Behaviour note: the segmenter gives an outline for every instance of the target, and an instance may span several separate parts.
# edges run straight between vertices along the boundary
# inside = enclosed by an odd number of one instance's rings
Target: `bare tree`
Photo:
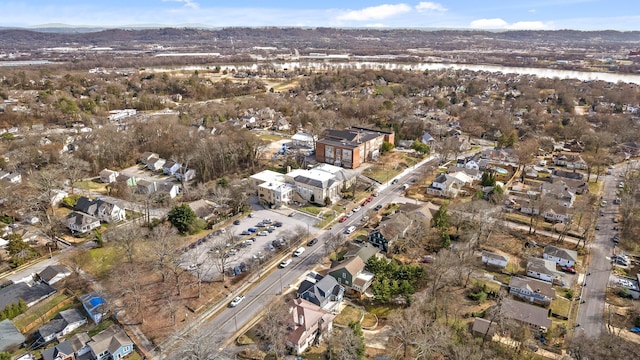
[[[325,256],[329,255],[336,252],[344,242],[346,238],[343,233],[334,232],[330,232],[326,238],[324,244],[324,248]]]
[[[256,327],[256,332],[260,337],[264,339],[266,343],[272,345],[277,356],[280,356],[284,354],[286,350],[287,327],[289,326],[291,321],[287,305],[281,302],[277,302],[274,304],[266,307],[262,319]]]
[[[114,246],[120,249],[124,252],[129,264],[133,264],[142,238],[144,234],[142,228],[132,223],[116,227],[105,233],[104,237],[107,242],[112,242]]]
[[[174,360],[232,360],[233,356],[221,349],[223,345],[224,335],[219,333],[216,329],[203,327],[190,334],[179,337],[179,348],[168,357]]]
[[[166,281],[166,273],[170,265],[176,258],[180,256],[178,244],[177,232],[175,228],[168,223],[164,223],[155,227],[149,235],[149,241],[147,242],[148,252],[151,256],[151,260],[154,268],[161,274],[163,283]]]
[[[89,163],[70,154],[66,154],[61,157],[60,161],[67,180],[69,181],[69,185],[71,189],[71,193],[74,194],[74,183],[82,179],[83,175],[84,175],[89,171],[90,167]]]
[[[208,250],[209,257],[212,261],[216,269],[220,272],[222,276],[221,281],[224,283],[229,263],[231,263],[236,255],[232,255],[228,250],[237,240],[235,236],[231,231],[226,231],[222,237],[215,238],[211,243],[211,247],[209,251]]]

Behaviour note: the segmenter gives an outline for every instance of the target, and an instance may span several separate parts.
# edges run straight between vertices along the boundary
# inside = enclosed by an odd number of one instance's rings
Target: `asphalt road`
[[[619,205],[612,204],[616,194],[617,186],[620,181],[619,175],[624,173],[627,169],[627,163],[616,166],[612,171],[612,175],[604,176],[604,184],[603,199],[608,203],[599,209],[604,211],[604,215],[598,217],[597,224],[601,228],[596,234],[594,243],[590,245],[591,251],[591,259],[588,270],[592,274],[585,277],[586,286],[583,286],[581,297],[585,302],[580,304],[578,315],[576,323],[581,325],[576,330],[591,338],[597,338],[605,329],[604,313],[605,307],[605,295],[610,276],[611,266],[610,257],[616,249],[611,239],[617,231],[613,230],[614,223],[613,218],[617,213]]]

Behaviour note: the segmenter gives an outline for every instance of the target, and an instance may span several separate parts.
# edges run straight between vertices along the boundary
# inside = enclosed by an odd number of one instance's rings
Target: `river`
[[[576,79],[583,81],[591,81],[598,80],[615,83],[619,82],[640,84],[640,75],[632,74],[624,74],[601,72],[594,72],[528,67],[511,67],[496,65],[484,65],[441,63],[415,63],[371,62],[350,62],[296,61],[292,62],[257,63],[250,65],[213,65],[207,66],[197,65],[174,67],[161,67],[147,68],[146,71],[160,72],[180,70],[190,71],[211,69],[216,66],[220,66],[221,70],[254,71],[261,67],[270,67],[280,70],[300,68],[319,70],[350,69],[379,69],[412,71],[439,70],[447,69],[524,75],[532,75],[545,78]]]

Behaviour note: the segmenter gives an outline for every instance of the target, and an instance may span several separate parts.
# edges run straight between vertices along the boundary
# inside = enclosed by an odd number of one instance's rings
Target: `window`
[[[342,277],[346,279],[346,273],[344,273],[343,272]]]

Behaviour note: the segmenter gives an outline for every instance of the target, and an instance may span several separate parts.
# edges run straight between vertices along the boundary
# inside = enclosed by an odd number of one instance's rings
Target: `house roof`
[[[8,319],[4,319],[6,320],[0,321],[0,351],[8,350],[13,347],[21,344],[26,340],[23,334],[19,332],[15,325]]]
[[[38,275],[43,281],[47,283],[60,274],[67,276],[71,275],[71,271],[62,265],[50,265],[41,271]]]
[[[563,259],[570,260],[574,261],[572,262],[577,262],[578,258],[578,255],[576,251],[557,247],[551,245],[547,245],[544,249],[544,254],[545,254]]]
[[[349,272],[353,276],[360,272],[364,269],[365,265],[361,258],[356,256],[348,260],[344,260],[334,267],[330,269],[330,273],[343,269]]]
[[[333,321],[335,315],[306,300],[302,299],[293,299],[287,303],[290,317],[289,320],[293,325],[293,331],[291,331],[288,337],[289,341],[295,344],[299,344],[307,332],[321,320],[326,323]]]
[[[500,307],[500,310],[503,316],[529,324],[550,329],[552,322],[548,317],[548,309],[522,302],[508,298],[502,300]]]
[[[96,218],[90,215],[80,212],[76,211],[72,211],[74,212],[69,213],[66,218],[66,223],[70,225],[75,224],[81,227],[81,226],[90,224],[95,222],[99,222],[100,221]]]
[[[81,332],[83,333],[78,333],[69,338],[68,341],[71,345],[71,346],[74,351],[74,352],[79,350],[83,348],[91,339],[90,338],[86,332]]]
[[[301,298],[303,298],[317,305],[322,306],[326,299],[333,295],[338,297],[340,293],[344,293],[344,289],[333,276],[323,276],[319,275],[320,279],[315,283],[309,280],[304,280],[297,292]]]
[[[487,251],[483,251],[482,253],[482,257],[484,257],[496,260],[508,262],[510,257]]]
[[[87,319],[79,310],[75,309],[70,309],[59,312],[55,318],[50,321],[39,328],[38,332],[42,338],[48,337],[48,336],[62,332],[68,325],[84,321]]]
[[[556,291],[553,288],[551,283],[536,279],[528,277],[521,277],[515,276],[510,278],[509,287],[511,288],[526,289],[532,292],[536,292],[553,299],[556,295]]]
[[[373,256],[379,252],[379,248],[369,243],[365,243],[359,248],[355,254],[355,256],[356,256],[360,257],[362,261],[366,264],[367,261]]]
[[[15,303],[18,303],[19,299],[23,299],[28,304],[55,293],[56,289],[44,283],[37,283],[31,286],[24,282],[20,282],[0,289],[0,309],[4,309],[8,305]]]
[[[547,274],[551,276],[555,276],[557,274],[555,262],[548,260],[537,258],[529,258],[527,265],[527,271],[531,271],[543,274]]]
[[[407,216],[403,212],[400,212],[384,218],[376,229],[382,234],[387,241],[394,240],[403,236],[411,225],[413,221]]]
[[[119,172],[107,169],[104,169],[99,173],[100,177],[108,177],[112,175],[112,174],[116,174]]]
[[[80,296],[79,299],[83,304],[84,308],[89,312],[92,317],[104,313],[105,302],[103,298],[99,296],[96,292],[93,292]]]
[[[118,349],[124,346],[133,346],[133,342],[131,340],[126,334],[123,329],[114,324],[102,332],[94,336],[88,344],[94,354],[101,354],[106,351],[113,355]]]
[[[491,336],[497,331],[497,323],[481,318],[476,317],[473,322],[472,331],[479,334],[485,334],[490,327],[492,329],[488,331],[488,335]]]
[[[59,359],[58,356],[61,355],[70,355],[75,352],[71,345],[70,341],[63,341],[55,346],[47,349],[42,352],[42,360],[54,360]]]

